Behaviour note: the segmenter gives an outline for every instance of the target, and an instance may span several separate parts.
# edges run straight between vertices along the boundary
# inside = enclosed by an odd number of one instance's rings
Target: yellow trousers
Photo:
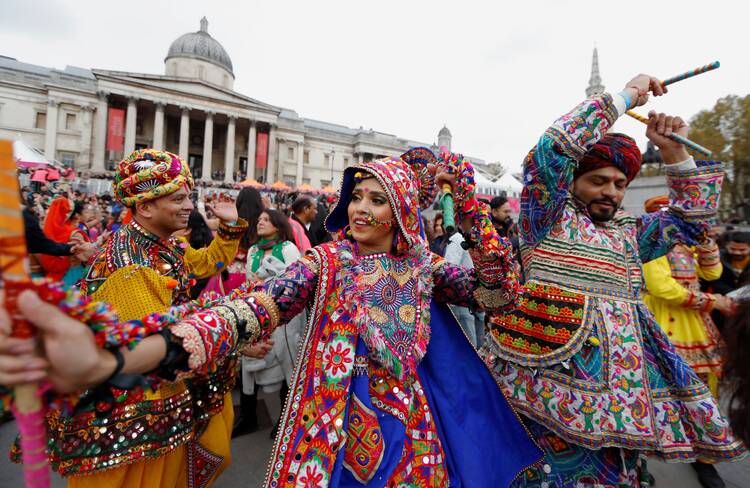
[[[182,445],[165,455],[157,458],[149,458],[145,460],[117,468],[85,476],[75,476],[68,478],[68,488],[188,488],[188,461],[186,445]],[[231,461],[230,445],[234,416],[231,391],[224,396],[224,407],[222,411],[211,418],[206,429],[200,437],[198,441],[200,445],[212,453],[222,457],[223,461],[207,486],[210,487]]]

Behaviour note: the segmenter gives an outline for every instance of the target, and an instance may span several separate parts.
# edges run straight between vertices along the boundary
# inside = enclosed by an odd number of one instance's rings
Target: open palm
[[[237,221],[238,217],[238,213],[236,207],[234,203],[230,201],[220,201],[208,206],[217,218],[224,222],[233,222]]]

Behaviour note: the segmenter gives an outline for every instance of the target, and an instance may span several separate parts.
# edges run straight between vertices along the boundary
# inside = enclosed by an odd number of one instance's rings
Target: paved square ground
[[[230,466],[222,475],[214,486],[218,488],[251,488],[261,486],[267,468],[268,458],[272,445],[272,441],[269,436],[271,429],[269,420],[260,419],[267,427],[257,432],[233,440],[232,445],[233,460]],[[691,467],[683,464],[668,464],[653,460],[649,460],[649,468],[656,478],[656,488],[701,488]],[[0,467],[0,487],[19,488],[23,486],[20,467],[10,462],[7,455],[7,450],[16,435],[15,422],[9,422],[0,426]],[[750,460],[747,459],[737,463],[722,463],[717,467],[729,488],[750,488]],[[277,394],[262,395],[270,415],[274,420],[278,418],[279,404]],[[60,477],[54,476],[53,488],[61,488],[66,485]]]

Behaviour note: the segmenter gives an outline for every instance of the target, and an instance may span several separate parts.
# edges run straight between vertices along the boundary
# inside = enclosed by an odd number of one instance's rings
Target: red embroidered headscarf
[[[67,198],[62,196],[57,198],[53,201],[48,209],[43,230],[45,235],[52,240],[61,243],[66,243],[70,241],[72,234],[77,228],[69,222],[73,209],[72,202]],[[69,256],[58,256],[44,255],[40,254],[38,257],[47,277],[55,281],[61,280],[70,267],[71,264]]]
[[[637,175],[641,165],[641,153],[634,139],[626,135],[618,133],[608,133],[592,147],[587,151],[579,163],[574,175],[575,179],[576,178],[590,171],[610,166],[617,168],[624,173],[629,184]]]
[[[47,211],[43,232],[46,236],[52,240],[61,243],[67,243],[70,239],[71,235],[75,228],[69,221],[73,210],[72,202],[68,198],[60,196],[53,201]]]

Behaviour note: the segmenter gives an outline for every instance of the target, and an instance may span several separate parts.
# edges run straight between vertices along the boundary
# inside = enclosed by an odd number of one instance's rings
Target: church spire
[[[606,88],[602,85],[602,81],[600,76],[599,69],[598,54],[597,49],[595,46],[593,53],[591,76],[589,81],[589,85],[586,90],[586,96],[590,97],[604,93],[605,89]]]

